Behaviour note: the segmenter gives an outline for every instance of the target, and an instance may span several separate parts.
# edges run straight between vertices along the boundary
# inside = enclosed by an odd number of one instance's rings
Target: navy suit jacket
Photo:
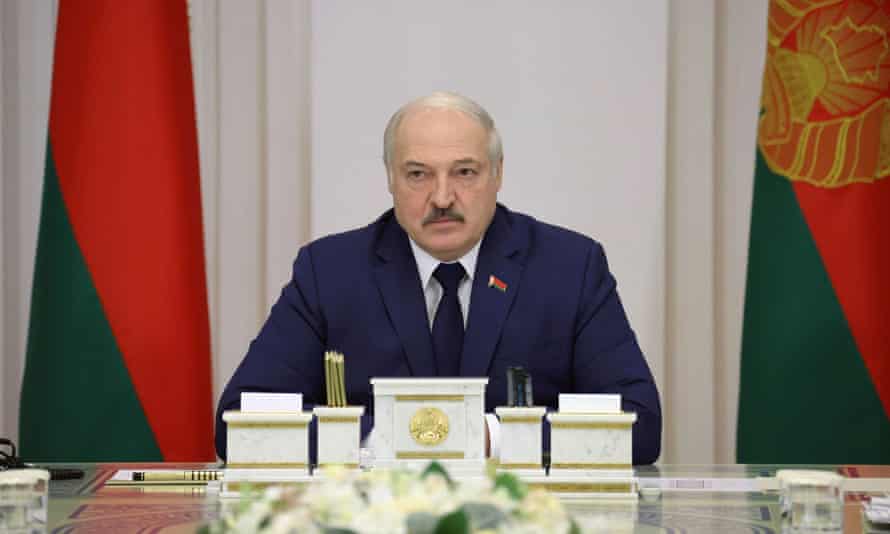
[[[464,377],[488,377],[486,412],[506,404],[506,373],[508,366],[524,366],[533,377],[534,403],[556,409],[559,392],[621,393],[623,410],[636,412],[639,418],[633,429],[633,463],[650,464],[660,455],[661,411],[655,382],[628,322],[600,244],[583,235],[538,221],[499,205],[480,247],[471,295],[460,372]],[[241,391],[302,392],[305,410],[325,401],[323,351],[336,350],[346,354],[346,385],[349,404],[372,407],[371,377],[435,377],[434,352],[421,282],[407,235],[390,210],[367,227],[319,239],[301,248],[294,263],[293,275],[221,396],[217,413],[216,447],[220,457],[225,458],[225,424],[221,419],[222,411],[239,407]],[[490,274],[506,283],[506,292],[488,286]],[[363,436],[373,425],[372,413],[363,419]]]

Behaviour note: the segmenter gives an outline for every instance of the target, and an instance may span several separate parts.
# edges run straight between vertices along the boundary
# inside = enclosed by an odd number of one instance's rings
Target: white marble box
[[[557,413],[547,414],[551,429],[551,456],[550,475],[559,474],[589,476],[598,476],[612,474],[624,476],[632,472],[632,426],[637,418],[635,413]]]
[[[484,471],[485,451],[484,395],[488,378],[373,378],[371,382],[374,393],[374,419],[373,444],[376,467],[422,467],[432,460],[439,461],[455,474],[480,474]]]
[[[312,410],[317,420],[318,435],[317,440],[317,463],[319,468],[334,465],[338,465],[351,469],[358,469],[361,437],[361,430],[360,419],[364,412],[364,406],[331,407],[317,406]]]
[[[227,471],[231,469],[288,469],[308,474],[308,425],[313,417],[311,413],[289,412],[248,413],[233,410],[224,412],[223,419],[227,424]]]
[[[497,407],[495,411],[499,418],[500,424],[500,448],[499,469],[507,470],[525,478],[544,475],[542,452],[542,422],[546,411],[546,407]]]

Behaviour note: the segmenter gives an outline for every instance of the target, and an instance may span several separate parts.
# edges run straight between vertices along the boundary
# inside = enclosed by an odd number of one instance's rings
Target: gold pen
[[[328,406],[333,406],[332,384],[331,367],[331,356],[330,352],[325,352],[324,356],[325,376],[326,400]]]
[[[340,402],[339,406],[343,407],[347,406],[346,394],[345,377],[345,356],[341,353],[337,353],[338,369],[338,379],[340,398]]]
[[[221,480],[223,471],[218,470],[157,470],[153,471],[141,471],[133,472],[132,479],[135,482],[158,482],[181,483],[205,483],[211,481]]]

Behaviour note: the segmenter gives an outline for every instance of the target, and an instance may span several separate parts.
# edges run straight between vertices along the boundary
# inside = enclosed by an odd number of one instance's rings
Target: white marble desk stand
[[[223,419],[227,424],[227,460],[222,486],[221,497],[235,496],[246,483],[256,487],[271,483],[303,483],[311,481],[308,458],[308,425],[314,415],[303,412],[258,412],[248,413],[232,410],[224,412]]]
[[[500,421],[500,439],[501,443],[498,469],[504,471],[512,473],[527,481],[531,481],[545,476],[542,460],[542,419],[546,412],[546,407],[497,407],[495,411]]]
[[[317,419],[318,436],[317,441],[317,458],[318,468],[323,469],[328,466],[338,465],[350,469],[358,469],[361,436],[360,419],[364,412],[364,406],[331,407],[317,406],[312,410]],[[315,475],[324,473],[316,470]]]
[[[637,480],[632,469],[632,426],[637,418],[636,413],[567,413],[557,412],[546,414],[551,426],[551,463],[546,485],[563,498],[576,498],[637,499]]]
[[[488,378],[371,378],[374,395],[375,428],[372,436],[376,467],[422,469],[432,460],[438,461],[456,478],[481,477],[485,471],[485,449],[484,394]]]

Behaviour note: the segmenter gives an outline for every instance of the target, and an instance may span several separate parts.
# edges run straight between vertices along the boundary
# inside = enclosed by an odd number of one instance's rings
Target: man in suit
[[[555,409],[559,392],[620,393],[624,410],[639,414],[633,429],[633,462],[640,465],[654,462],[660,453],[661,413],[657,388],[623,310],[600,243],[589,238],[511,211],[496,202],[504,174],[501,141],[490,115],[473,101],[453,93],[436,93],[405,105],[392,116],[384,134],[384,157],[394,208],[364,228],[322,238],[302,247],[294,263],[293,275],[221,396],[217,416],[216,450],[225,459],[225,423],[220,419],[223,410],[238,408],[241,391],[301,392],[308,407],[325,401],[323,352],[336,349],[346,355],[346,385],[349,404],[371,406],[370,377],[487,376],[486,412],[506,404],[506,370],[512,366],[523,366],[533,376],[535,403]],[[497,420],[487,415],[492,441],[496,441]],[[372,413],[362,420],[363,437],[373,426]]]

